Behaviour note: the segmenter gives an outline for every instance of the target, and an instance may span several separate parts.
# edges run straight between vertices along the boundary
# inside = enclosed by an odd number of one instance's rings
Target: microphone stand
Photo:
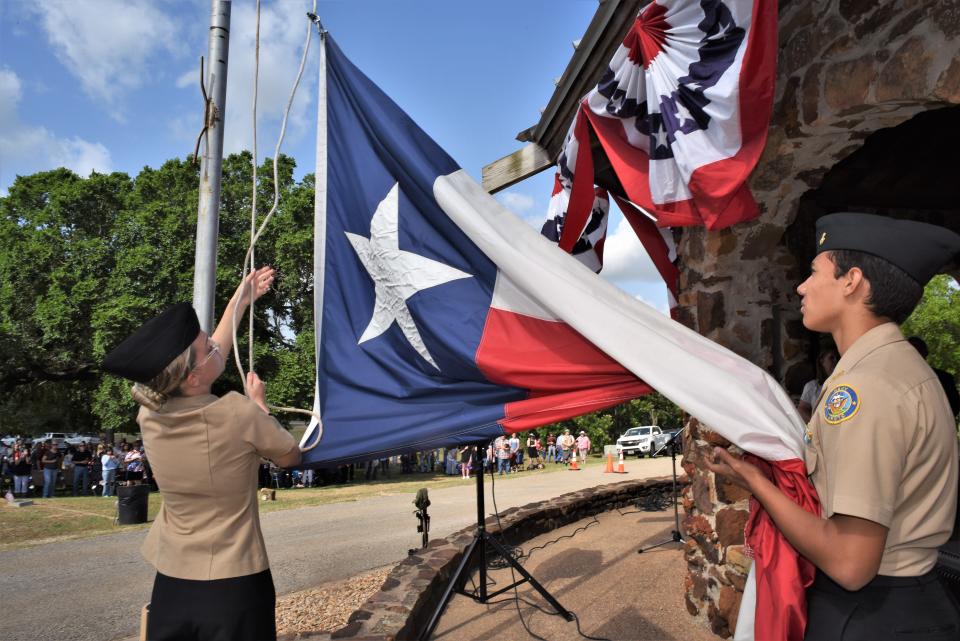
[[[573,620],[573,615],[516,560],[497,538],[490,534],[485,527],[484,487],[483,483],[484,465],[480,465],[476,476],[477,502],[477,529],[472,542],[466,549],[458,566],[449,579],[446,588],[429,621],[418,637],[419,641],[427,641],[431,636],[446,606],[455,592],[485,604],[495,597],[517,586],[527,582],[567,621]],[[513,583],[493,592],[488,592],[487,567],[488,546],[505,560],[522,577]],[[477,589],[472,592],[465,591],[465,585],[475,566],[479,571]],[[486,444],[482,442],[478,447],[478,451],[482,451]]]
[[[684,427],[671,437],[671,439],[658,450],[657,453],[668,447],[670,448],[672,463],[672,493],[675,521],[675,529],[672,530],[670,538],[643,548],[637,550],[637,554],[671,543],[684,543],[685,540],[680,531],[679,510],[678,504],[676,460],[676,442],[686,428]]]

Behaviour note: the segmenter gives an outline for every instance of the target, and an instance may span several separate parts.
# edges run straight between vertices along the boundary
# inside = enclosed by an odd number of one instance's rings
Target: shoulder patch
[[[825,398],[824,405],[824,418],[828,424],[835,425],[851,418],[856,415],[860,408],[860,402],[859,397],[855,389],[847,385],[839,385],[832,389]]]

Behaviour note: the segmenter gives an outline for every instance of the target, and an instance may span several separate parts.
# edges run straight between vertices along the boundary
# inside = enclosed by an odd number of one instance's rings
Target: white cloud
[[[37,2],[32,8],[38,14],[49,41],[58,58],[79,81],[88,95],[107,105],[115,119],[124,121],[122,105],[117,104],[126,92],[141,86],[154,75],[148,65],[162,53],[184,53],[182,39],[179,34],[182,28],[175,20],[155,7],[153,2],[121,0],[73,0],[69,2]]]
[[[535,205],[535,199],[531,196],[517,192],[511,191],[499,192],[495,197],[506,207],[516,213],[521,215],[531,210]]]
[[[601,273],[607,279],[616,283],[633,281],[652,282],[662,282],[662,278],[628,222],[622,218],[612,234],[608,233],[604,246],[604,267]]]
[[[109,150],[99,142],[91,142],[78,137],[60,138],[43,126],[32,126],[22,122],[17,110],[22,94],[22,83],[16,73],[6,68],[0,68],[0,193],[5,193],[17,174],[23,175],[59,167],[66,167],[82,175],[89,175],[92,171],[105,172],[111,171],[112,164]]]

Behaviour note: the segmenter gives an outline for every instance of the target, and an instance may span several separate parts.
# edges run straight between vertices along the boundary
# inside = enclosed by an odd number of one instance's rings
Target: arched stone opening
[[[960,107],[949,107],[919,113],[900,125],[874,132],[865,139],[861,147],[835,164],[823,177],[818,187],[805,193],[800,197],[794,222],[786,230],[785,238],[788,249],[801,266],[812,260],[814,253],[813,239],[816,220],[827,213],[839,211],[854,211],[933,223],[960,232],[960,158],[957,153],[960,143]],[[952,265],[948,269],[955,274],[959,266]]]

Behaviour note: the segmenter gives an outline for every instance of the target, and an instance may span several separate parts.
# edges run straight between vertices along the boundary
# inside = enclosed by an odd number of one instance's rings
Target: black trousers
[[[152,594],[147,627],[147,641],[276,641],[275,610],[275,591],[270,569],[256,574],[226,579],[203,581],[180,579],[157,573]]]
[[[896,640],[931,641],[957,641],[960,637],[960,608],[945,589],[934,571],[920,577],[898,577],[878,576],[862,589],[854,592],[847,591],[818,570],[814,583],[807,591],[808,620],[804,641],[873,641]]]

